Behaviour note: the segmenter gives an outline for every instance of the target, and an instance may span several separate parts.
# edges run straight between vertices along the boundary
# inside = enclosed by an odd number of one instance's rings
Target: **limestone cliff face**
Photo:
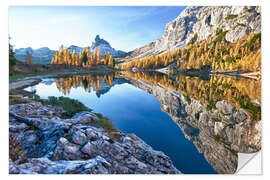
[[[184,96],[180,93],[164,87],[148,83],[141,80],[138,81],[129,79],[136,86],[154,95],[160,102],[162,110],[171,116],[171,117],[179,127],[187,139],[191,141],[196,147],[199,152],[204,154],[205,158],[214,169],[219,173],[232,174],[237,170],[238,158],[237,153],[250,153],[259,151],[261,148],[261,121],[255,122],[251,121],[246,112],[241,109],[237,109],[227,102],[225,101],[218,101],[216,104],[216,109],[208,110],[206,105],[197,100],[193,99],[187,101]]]
[[[180,14],[176,19],[166,25],[164,33],[160,38],[153,42],[140,48],[134,50],[130,58],[140,58],[155,54],[158,54],[170,50],[181,47],[187,44],[193,36],[194,37],[197,33],[197,41],[203,40],[215,35],[218,28],[222,28],[224,31],[228,31],[225,38],[229,41],[233,42],[252,32],[257,32],[261,30],[261,7],[241,6],[198,6],[194,7],[188,7],[183,11]]]

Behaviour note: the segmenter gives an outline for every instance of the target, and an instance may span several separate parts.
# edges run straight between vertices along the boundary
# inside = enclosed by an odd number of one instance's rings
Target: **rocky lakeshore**
[[[26,87],[31,86],[37,84],[43,80],[36,78],[31,78],[29,79],[25,79],[12,82],[9,85],[9,90],[22,89]]]
[[[67,119],[60,118],[61,113],[63,113],[63,109],[59,107],[50,105],[43,105],[39,102],[32,101],[28,103],[10,105],[9,112],[9,172],[11,174],[180,174],[180,171],[174,167],[170,158],[162,152],[154,150],[142,140],[134,134],[125,134],[119,131],[109,131],[101,127],[93,126],[93,122],[98,121],[99,117],[95,114],[91,112],[80,112],[76,114],[71,118]]]

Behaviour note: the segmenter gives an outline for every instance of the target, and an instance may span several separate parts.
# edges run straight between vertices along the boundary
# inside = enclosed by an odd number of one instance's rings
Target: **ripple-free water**
[[[48,83],[40,83],[32,87],[27,88],[26,90],[36,90],[36,94],[42,98],[46,98],[50,96],[60,97],[61,96],[67,97],[78,100],[97,113],[100,113],[111,120],[115,127],[126,133],[133,133],[142,139],[154,149],[162,151],[172,159],[174,166],[183,173],[198,174],[202,174],[206,173],[209,174],[216,173],[215,171],[205,159],[203,154],[199,153],[193,143],[185,138],[181,130],[171,118],[170,116],[161,110],[159,101],[153,95],[138,88],[129,83],[117,84],[110,88],[110,90],[98,97],[95,90],[91,87],[91,92],[87,92],[82,86],[76,88],[72,87],[70,90],[69,94],[65,94],[57,88],[56,82]]]

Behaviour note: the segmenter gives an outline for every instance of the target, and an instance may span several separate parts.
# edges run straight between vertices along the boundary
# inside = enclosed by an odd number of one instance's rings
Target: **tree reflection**
[[[169,76],[161,73],[153,72],[135,72],[125,71],[121,73],[128,77],[136,78],[134,79],[138,80],[142,80],[154,84],[160,85],[174,90],[182,93],[186,100],[188,101],[192,98],[200,101],[201,103],[206,104],[209,110],[215,108],[216,101],[224,100],[230,103],[238,109],[241,108],[245,109],[249,114],[253,120],[260,120],[261,116],[261,109],[260,105],[261,97],[261,81],[252,79],[245,78],[231,77],[212,75],[209,80],[207,80],[197,77],[193,77],[180,75],[174,76]],[[63,78],[63,77],[57,79],[56,82],[57,88],[66,95],[70,93],[71,88],[83,87],[89,94],[92,90],[97,93],[100,91],[102,82],[103,80],[106,86],[110,86],[112,83],[116,75],[113,73],[109,74],[102,75],[98,74],[91,74],[80,76],[75,76]]]
[[[220,76],[214,75],[210,77],[210,80],[204,80],[198,77],[194,77],[179,75],[172,77],[161,73],[149,72],[136,72],[125,71],[124,74],[137,80],[140,79],[150,83],[159,85],[167,87],[179,92],[183,94],[187,101],[191,98],[198,100],[203,104],[207,103],[207,107],[209,110],[215,107],[216,102],[221,100],[225,100],[235,106],[237,109],[242,108],[246,110],[249,114],[253,120],[260,120],[261,116],[261,110],[260,106],[261,96],[261,81],[252,79],[244,78]]]
[[[101,88],[102,81],[104,80],[104,84],[105,82],[106,86],[110,86],[111,85],[113,81],[115,76],[114,73],[110,73],[110,74],[101,75],[95,74],[90,74],[81,76],[61,77],[57,79],[56,80],[56,85],[59,90],[66,95],[69,94],[72,88],[83,87],[85,91],[89,92],[90,93],[93,89],[97,94]]]

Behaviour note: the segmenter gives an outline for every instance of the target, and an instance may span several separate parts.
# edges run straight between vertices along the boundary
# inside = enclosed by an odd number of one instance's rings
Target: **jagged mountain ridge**
[[[90,48],[92,53],[93,51],[94,53],[95,48],[99,48],[102,56],[104,56],[106,52],[108,52],[114,57],[124,57],[130,54],[130,52],[127,52],[129,53],[120,50],[116,50],[113,48],[111,46],[108,41],[105,40],[99,37],[101,36],[97,35],[96,34],[95,40],[92,44]]]
[[[188,7],[180,13],[180,15],[174,20],[168,23],[165,27],[164,34],[160,38],[155,41],[134,50],[130,57],[130,61],[137,58],[143,58],[152,55],[156,54],[160,54],[167,51],[172,50],[183,47],[197,34],[197,42],[208,38],[211,36],[215,36],[217,30],[221,27],[224,31],[228,31],[225,37],[227,41],[234,42],[240,39],[244,36],[250,33],[255,32],[259,32],[261,29],[261,7],[243,6],[196,6],[194,7]]]
[[[52,50],[47,47],[43,47],[38,49],[34,49],[30,47],[25,48],[15,49],[15,58],[20,61],[25,62],[25,60],[27,52],[31,54],[33,58],[34,64],[48,64],[52,61],[51,60],[55,53],[55,50]],[[124,56],[130,55],[131,52],[126,52],[112,48],[108,41],[101,39],[99,35],[97,35],[94,42],[92,42],[92,44],[90,48],[92,54],[97,46],[100,50],[102,56],[104,56],[106,52],[108,52],[115,58],[126,57]],[[67,48],[71,52],[75,51],[78,55],[84,48],[85,47],[74,46],[76,45],[72,45]]]

